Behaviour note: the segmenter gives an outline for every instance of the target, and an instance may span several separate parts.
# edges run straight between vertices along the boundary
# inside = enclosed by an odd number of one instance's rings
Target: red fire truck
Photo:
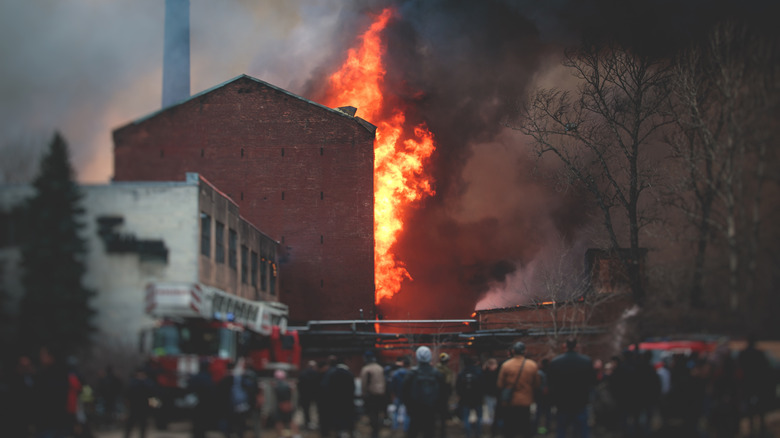
[[[287,306],[277,302],[251,301],[208,286],[196,283],[151,283],[146,290],[145,309],[147,314],[156,320],[155,326],[141,333],[142,352],[147,354],[159,391],[156,402],[158,425],[164,426],[177,410],[191,408],[195,400],[187,391],[187,384],[190,377],[199,372],[200,366],[207,363],[214,383],[218,382],[226,375],[228,362],[252,369],[261,376],[276,369],[295,370],[300,366],[301,349],[297,331],[287,330]]]

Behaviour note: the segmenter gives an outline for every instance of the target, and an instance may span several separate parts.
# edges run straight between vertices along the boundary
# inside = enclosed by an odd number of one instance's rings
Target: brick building
[[[313,319],[341,319],[358,317],[361,308],[368,319],[374,316],[373,150],[376,127],[354,115],[355,108],[330,109],[248,76],[242,75],[181,102],[114,130],[115,181],[155,181],[175,179],[186,172],[197,172],[205,177],[237,203],[244,217],[281,244],[283,255],[280,268],[280,300],[290,306],[291,322],[300,322]]]

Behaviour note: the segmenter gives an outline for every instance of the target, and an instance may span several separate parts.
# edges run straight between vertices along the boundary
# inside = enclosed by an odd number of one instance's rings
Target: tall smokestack
[[[162,108],[164,108],[180,102],[190,97],[190,37],[189,0],[165,0],[165,9],[164,49],[163,72]]]

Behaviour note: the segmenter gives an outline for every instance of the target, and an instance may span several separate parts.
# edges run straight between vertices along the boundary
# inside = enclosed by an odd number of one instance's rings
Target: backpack
[[[239,413],[247,412],[250,408],[249,401],[249,397],[247,393],[242,384],[242,380],[240,376],[234,376],[233,380],[233,384],[231,388],[231,402],[234,412]]]
[[[439,400],[440,384],[436,371],[432,369],[423,370],[419,369],[414,371],[413,380],[411,383],[411,401],[415,407],[426,409],[432,409],[436,407]]]

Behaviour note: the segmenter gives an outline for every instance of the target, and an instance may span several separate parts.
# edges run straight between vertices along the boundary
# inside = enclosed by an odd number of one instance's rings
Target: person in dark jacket
[[[498,435],[501,425],[498,407],[498,401],[499,391],[497,385],[499,366],[498,361],[494,358],[489,358],[485,363],[483,370],[483,379],[486,388],[485,397],[486,417],[483,422],[490,425],[490,429],[491,437]]]
[[[424,438],[434,438],[436,414],[440,408],[440,404],[444,396],[446,382],[444,376],[431,365],[431,352],[428,347],[422,346],[415,351],[418,366],[409,372],[404,380],[401,399],[407,410],[410,420],[410,424],[407,438],[416,438],[421,432]]]
[[[39,352],[40,368],[34,380],[34,396],[36,437],[49,438],[57,438],[66,436],[69,432],[69,418],[67,408],[69,385],[68,371],[63,360],[61,360],[61,355],[47,347],[42,347]]]
[[[301,373],[298,380],[299,407],[303,411],[304,423],[304,428],[312,430],[313,426],[311,415],[312,404],[316,404],[316,398],[321,377],[317,369],[317,365],[315,361],[309,361],[307,367]]]
[[[17,360],[16,367],[10,375],[8,379],[7,392],[8,399],[6,400],[7,404],[2,412],[7,415],[7,421],[5,427],[5,432],[9,436],[28,437],[30,428],[33,423],[35,408],[34,400],[35,394],[35,379],[33,365],[29,357],[25,355],[20,355]]]
[[[340,434],[347,434],[352,437],[356,413],[354,404],[355,392],[355,384],[354,377],[347,365],[332,355],[329,359],[329,367],[322,380],[321,387],[322,392],[323,414],[327,416],[328,423],[323,431],[323,438],[329,435],[332,430]]]
[[[596,383],[596,375],[591,358],[575,351],[577,344],[576,339],[569,339],[566,343],[567,351],[553,359],[550,363],[547,373],[548,383],[552,402],[557,408],[557,438],[565,438],[569,428],[573,426],[577,437],[589,438],[588,412],[587,408],[591,393]]]
[[[141,438],[146,437],[146,430],[150,413],[149,398],[153,396],[154,392],[154,386],[143,368],[137,368],[134,372],[129,381],[125,392],[128,415],[125,426],[125,438],[129,438],[133,429],[138,426]]]
[[[192,410],[191,414],[193,438],[204,438],[207,430],[216,426],[216,418],[214,414],[216,407],[214,402],[216,399],[216,385],[209,371],[209,362],[205,360],[200,363],[198,373],[192,376],[188,382],[188,388],[198,399],[196,406]]]
[[[481,370],[470,356],[464,356],[464,368],[458,375],[456,381],[456,393],[459,399],[460,417],[463,423],[465,433],[467,438],[474,437],[476,438],[481,437],[482,429],[482,406],[484,399],[486,387]],[[470,421],[470,416],[473,411],[476,415],[476,422],[474,430]]]

